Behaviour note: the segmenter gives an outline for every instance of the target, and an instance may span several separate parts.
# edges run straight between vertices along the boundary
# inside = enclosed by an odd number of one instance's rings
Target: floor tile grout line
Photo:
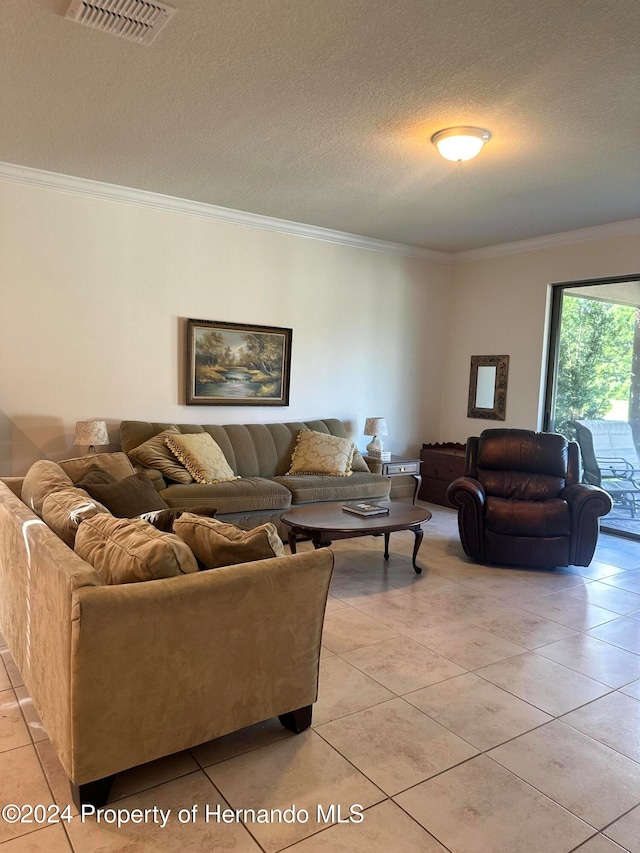
[[[600,836],[600,831],[596,831],[596,833],[583,841],[575,847],[571,849],[568,853],[579,853],[580,849],[582,849],[589,843]]]
[[[640,766],[640,758],[636,759],[622,752],[618,749],[607,744],[590,734],[578,728],[560,717],[555,719],[556,722],[559,722],[570,727],[581,734],[589,738],[593,741],[603,746],[624,758]],[[640,805],[640,799],[639,801],[637,805]],[[569,714],[574,712],[568,712]]]
[[[586,820],[573,812],[565,806],[558,802],[531,783],[524,779],[515,772],[496,761],[496,760],[486,753],[480,753],[482,754],[473,756],[422,781],[410,786],[399,793],[393,795],[393,799],[421,785],[434,779],[455,768],[458,768],[482,756],[493,762],[500,769],[512,775],[528,787],[535,791],[540,795],[582,822],[594,830],[594,834],[602,831],[595,827]],[[586,839],[582,842],[583,845],[589,839]]]
[[[517,772],[503,765],[487,753],[485,757],[491,760],[500,767],[513,775],[525,784],[532,788],[545,797],[553,802],[558,806],[574,816],[589,826],[593,828],[596,833],[600,833],[604,831],[596,827],[585,818],[577,814],[570,809],[547,794],[531,782],[525,779]],[[607,825],[609,826],[619,820],[621,816],[618,816]],[[630,810],[640,805],[640,798],[637,803]]]
[[[526,702],[544,713],[550,714],[552,716],[556,719],[561,715],[551,714],[551,712],[543,708],[538,705],[535,705],[532,701],[524,699],[520,696],[514,693],[509,689],[501,685],[497,685],[489,679],[482,675],[480,670],[484,669],[486,667],[481,667],[477,670],[474,670],[473,673],[479,677],[482,678],[489,683],[499,687],[504,690],[511,695],[516,697]],[[605,685],[601,685],[604,687],[607,687],[607,692],[600,696],[594,699],[590,699],[586,702],[562,713],[565,714],[589,704],[597,699],[602,698],[610,693],[615,692],[615,688],[609,688]],[[501,663],[501,661],[497,661],[496,663]],[[493,664],[487,665],[492,666]],[[601,682],[596,682],[599,684]],[[562,666],[561,664],[558,665]]]

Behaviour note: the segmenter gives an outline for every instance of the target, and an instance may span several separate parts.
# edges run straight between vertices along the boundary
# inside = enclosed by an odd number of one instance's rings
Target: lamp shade
[[[384,417],[372,417],[365,420],[364,435],[373,436],[388,436],[386,421]]]
[[[74,445],[93,446],[108,445],[109,443],[106,421],[79,421],[76,423]]]

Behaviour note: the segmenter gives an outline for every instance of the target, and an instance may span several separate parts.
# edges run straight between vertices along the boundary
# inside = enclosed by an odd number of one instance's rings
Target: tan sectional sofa
[[[212,484],[191,483],[184,485],[163,480],[157,470],[147,469],[148,474],[155,478],[161,495],[171,507],[183,507],[209,505],[217,508],[217,516],[250,528],[269,520],[279,526],[280,514],[292,505],[330,501],[385,500],[389,497],[390,481],[378,472],[374,473],[359,452],[354,453],[351,476],[287,475],[299,430],[308,429],[343,438],[348,437],[344,424],[339,419],[329,418],[305,422],[234,425],[204,425],[156,423],[126,420],[121,423],[120,431],[122,450],[127,453],[165,430],[176,429],[182,433],[208,432],[221,448],[229,465],[240,479]]]
[[[333,563],[332,551],[326,549],[145,582],[108,585],[21,500],[22,479],[0,480],[0,627],[72,786],[76,802],[105,803],[113,774],[193,746],[277,715],[285,726],[297,732],[311,723],[311,705],[316,699],[323,618]],[[240,470],[255,470],[244,458]]]

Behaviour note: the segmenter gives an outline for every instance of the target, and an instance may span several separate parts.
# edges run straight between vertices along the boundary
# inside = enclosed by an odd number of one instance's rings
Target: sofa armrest
[[[461,542],[465,552],[470,558],[480,560],[484,559],[483,512],[485,500],[485,492],[480,482],[470,477],[462,477],[454,480],[447,489],[447,498],[452,505],[458,508],[458,523]]]
[[[0,481],[6,485],[13,493],[16,497],[21,498],[22,485],[24,481],[24,477],[3,477]]]
[[[609,513],[613,505],[610,495],[602,489],[596,486],[584,484],[572,484],[564,488],[559,496],[569,504],[571,515],[570,561],[571,565],[589,566],[596,548],[599,529],[599,518]]]
[[[363,457],[371,473],[378,474],[382,474],[382,459],[365,455]]]
[[[76,616],[73,624],[72,663],[73,766],[68,769],[75,784],[81,784],[215,738],[257,722],[313,704],[316,700],[319,657],[325,606],[333,565],[333,552],[327,548],[156,581],[78,590]]]
[[[144,466],[134,464],[134,469],[136,473],[142,473],[150,479],[158,492],[168,487],[166,482],[160,471],[156,469],[148,468]]]

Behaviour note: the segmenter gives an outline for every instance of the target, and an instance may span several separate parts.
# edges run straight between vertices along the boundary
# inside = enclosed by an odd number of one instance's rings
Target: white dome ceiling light
[[[491,137],[491,133],[485,129],[474,127],[463,126],[448,128],[437,132],[432,136],[431,140],[445,159],[456,162],[470,160],[478,154],[484,145]]]

